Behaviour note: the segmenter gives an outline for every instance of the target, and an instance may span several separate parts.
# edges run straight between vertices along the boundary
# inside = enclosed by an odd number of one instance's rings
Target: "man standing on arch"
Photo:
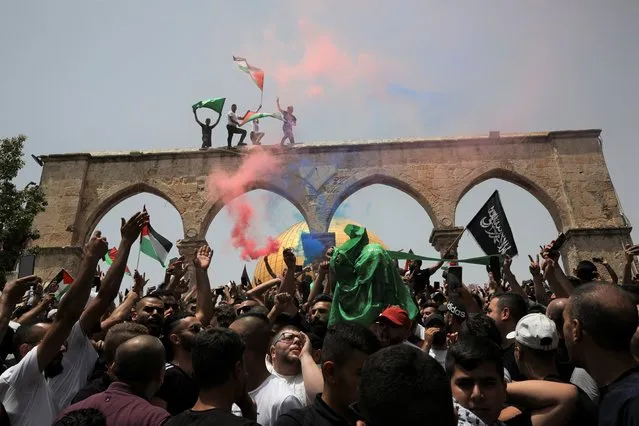
[[[202,149],[211,148],[212,133],[212,129],[216,127],[219,122],[221,118],[221,114],[219,114],[216,122],[212,125],[210,125],[211,119],[207,117],[204,124],[198,119],[196,110],[194,107],[193,111],[196,122],[201,126],[202,130]]]
[[[227,115],[228,119],[227,126],[226,125],[228,134],[227,141],[228,148],[232,148],[232,139],[234,134],[240,134],[241,136],[237,146],[243,146],[247,145],[243,142],[247,134],[246,130],[239,128],[241,121],[245,118],[249,111],[241,117],[236,116],[237,105],[232,103],[231,110]]]

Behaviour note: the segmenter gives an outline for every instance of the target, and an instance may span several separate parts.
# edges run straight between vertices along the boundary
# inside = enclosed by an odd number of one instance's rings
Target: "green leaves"
[[[5,275],[13,270],[28,243],[39,238],[39,233],[31,227],[36,215],[44,210],[47,205],[43,191],[38,185],[31,183],[19,190],[13,182],[24,165],[23,154],[23,147],[27,137],[20,135],[12,138],[0,139],[0,287],[4,285],[6,281]]]

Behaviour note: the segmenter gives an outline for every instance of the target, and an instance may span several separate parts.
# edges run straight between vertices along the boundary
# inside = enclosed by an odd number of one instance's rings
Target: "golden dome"
[[[282,273],[285,267],[282,254],[284,248],[294,248],[297,258],[297,264],[302,266],[304,259],[304,255],[301,242],[301,234],[304,232],[309,232],[307,223],[303,221],[293,225],[287,230],[280,234],[277,238],[280,244],[278,252],[268,256],[269,263],[274,273],[278,275]],[[335,232],[336,246],[340,246],[350,239],[345,233],[344,229],[348,224],[361,225],[353,220],[343,219],[334,219],[330,224],[328,232]],[[263,259],[259,259],[254,272],[254,280],[265,282],[271,279],[265,267]],[[367,229],[370,244],[371,243],[376,243],[386,247],[379,237]]]

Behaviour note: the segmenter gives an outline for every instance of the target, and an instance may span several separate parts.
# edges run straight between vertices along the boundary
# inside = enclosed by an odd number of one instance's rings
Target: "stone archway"
[[[496,176],[525,188],[547,208],[557,225],[568,237],[564,249],[564,258],[570,266],[581,258],[603,255],[618,269],[623,262],[620,251],[622,244],[630,242],[630,227],[623,216],[606,166],[598,130],[578,130],[467,138],[412,139],[306,144],[282,150],[278,147],[263,147],[283,162],[282,173],[264,182],[255,182],[251,189],[260,188],[275,192],[290,201],[303,215],[312,231],[325,232],[338,205],[356,190],[375,183],[388,185],[407,193],[425,208],[435,227],[430,240],[437,249],[447,246],[462,231],[455,223],[455,211],[462,196],[477,183]],[[41,157],[44,164],[41,182],[49,203],[47,210],[36,218],[35,225],[42,236],[38,243],[42,250],[36,262],[36,272],[43,274],[64,265],[67,269],[79,266],[80,247],[90,229],[111,205],[136,192],[151,192],[167,200],[178,210],[183,222],[185,247],[198,242],[205,234],[209,224],[222,207],[220,200],[208,200],[206,188],[207,177],[212,170],[223,170],[230,173],[238,169],[248,151],[206,150],[189,150],[51,155]]]

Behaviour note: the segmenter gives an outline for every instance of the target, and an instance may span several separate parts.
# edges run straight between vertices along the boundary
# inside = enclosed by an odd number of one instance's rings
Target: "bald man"
[[[271,337],[271,329],[268,319],[265,315],[248,313],[239,318],[232,323],[229,328],[239,334],[246,347],[244,354],[247,377],[247,386],[250,395],[257,405],[257,422],[263,426],[269,426],[274,425],[280,415],[297,408],[302,408],[302,404],[285,381],[269,372],[266,367],[265,360],[269,348]],[[233,413],[241,416],[241,410],[234,405]]]
[[[141,335],[130,339],[121,344],[116,350],[114,363],[112,369],[115,379],[106,391],[97,394],[67,408],[58,418],[78,409],[95,408],[105,416],[107,425],[130,426],[158,426],[163,424],[170,416],[168,412],[162,408],[151,405],[148,400],[157,392],[163,381],[165,364],[165,350],[160,340],[156,337],[148,335]]]
[[[598,403],[599,395],[599,389],[595,381],[583,368],[577,367],[570,360],[567,350],[563,333],[563,313],[569,300],[568,298],[556,298],[551,301],[547,307],[546,314],[556,325],[557,330],[559,337],[559,342],[556,359],[557,369],[562,380],[570,382],[585,392],[594,403]]]
[[[582,367],[593,377],[600,389],[599,425],[639,425],[639,369],[630,351],[630,342],[636,331],[639,318],[636,306],[626,292],[618,286],[603,284],[586,284],[575,289],[568,302],[563,314],[563,332],[570,358],[577,366]]]

